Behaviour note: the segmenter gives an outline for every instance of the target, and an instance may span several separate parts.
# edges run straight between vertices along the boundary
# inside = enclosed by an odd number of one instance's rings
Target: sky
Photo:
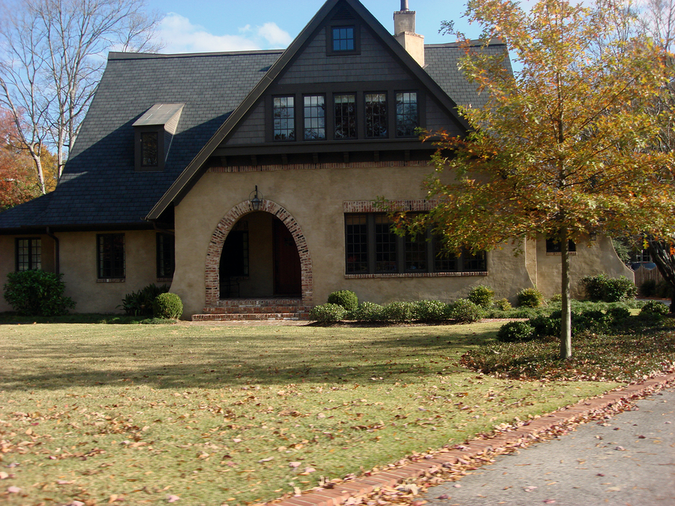
[[[219,1],[195,0],[146,0],[149,8],[157,12],[162,18],[158,33],[165,47],[160,51],[166,54],[192,52],[212,52],[286,48],[311,19],[323,4],[325,0],[223,0]],[[409,0],[409,9],[416,11],[416,32],[425,37],[425,43],[445,43],[455,41],[454,37],[438,33],[442,20],[454,20],[457,28],[474,38],[479,34],[476,26],[468,26],[461,16],[465,8],[464,2],[455,0]],[[400,9],[401,0],[360,0],[388,31],[393,32],[393,12]]]

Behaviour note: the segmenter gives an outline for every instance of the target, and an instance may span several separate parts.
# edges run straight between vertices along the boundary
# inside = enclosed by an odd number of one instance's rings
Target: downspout
[[[57,275],[60,274],[60,246],[59,239],[50,231],[50,227],[48,225],[46,228],[46,235],[53,239],[55,244],[54,253],[55,268],[55,272]]]

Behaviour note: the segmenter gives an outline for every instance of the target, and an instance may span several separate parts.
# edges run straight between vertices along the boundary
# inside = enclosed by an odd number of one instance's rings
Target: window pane
[[[335,27],[332,29],[333,43],[333,51],[352,51],[355,49],[354,34],[354,26],[349,26],[347,27]]]
[[[325,97],[321,95],[304,96],[304,140],[322,140],[326,138],[325,119]]]
[[[141,165],[144,167],[154,167],[158,166],[158,136],[157,132],[143,132],[141,135]]]
[[[353,139],[357,137],[356,112],[356,98],[354,94],[334,95],[334,110],[335,124],[334,133],[335,139]]]
[[[427,242],[425,237],[422,233],[416,236],[406,235],[405,240],[405,270],[408,272],[425,272],[427,269]]]
[[[386,215],[378,214],[375,217],[375,273],[392,273],[397,272],[396,256],[396,236],[391,230],[392,223]]]
[[[274,141],[282,141],[295,140],[295,131],[294,96],[284,96],[282,97],[274,97],[273,102]]]
[[[396,137],[410,137],[415,136],[415,130],[419,125],[417,99],[417,92],[396,93]]]
[[[365,116],[366,136],[378,138],[387,137],[387,116],[386,93],[371,93],[365,95]]]
[[[98,240],[98,277],[103,279],[108,278],[125,278],[125,261],[124,238],[124,234],[102,234],[97,236]]]
[[[16,239],[16,271],[37,270],[41,269],[41,239],[37,238]]]
[[[486,262],[486,256],[485,252],[481,252],[475,255],[471,254],[469,250],[465,250],[462,254],[463,266],[462,271],[467,272],[487,271]]]
[[[157,236],[157,278],[172,278],[175,267],[175,239],[173,235],[160,233]]]
[[[346,214],[345,221],[346,228],[345,232],[346,238],[346,272],[351,274],[358,273],[368,273],[368,252],[367,229],[367,215],[363,214]]]

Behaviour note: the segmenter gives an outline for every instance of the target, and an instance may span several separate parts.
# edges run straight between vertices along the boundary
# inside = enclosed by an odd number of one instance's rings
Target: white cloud
[[[162,53],[170,54],[179,53],[189,53],[235,51],[286,47],[292,40],[289,34],[281,29],[274,23],[266,23],[259,27],[252,27],[248,25],[239,29],[239,35],[217,35],[210,33],[203,27],[191,23],[189,19],[176,13],[169,13],[161,21],[157,35],[163,43]]]

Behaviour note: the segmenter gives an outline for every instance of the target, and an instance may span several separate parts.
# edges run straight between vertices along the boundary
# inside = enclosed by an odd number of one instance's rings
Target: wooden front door
[[[274,218],[273,223],[274,257],[274,296],[284,296],[301,297],[302,293],[301,284],[301,268],[300,259],[295,242],[290,232],[281,220]]]

